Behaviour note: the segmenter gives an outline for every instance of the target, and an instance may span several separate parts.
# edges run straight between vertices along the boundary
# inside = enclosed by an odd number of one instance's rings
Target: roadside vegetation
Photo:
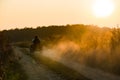
[[[19,64],[18,59],[14,54],[13,49],[12,51],[12,47],[6,35],[2,32],[0,32],[0,80],[27,80],[27,77],[24,73],[22,69],[22,66]]]

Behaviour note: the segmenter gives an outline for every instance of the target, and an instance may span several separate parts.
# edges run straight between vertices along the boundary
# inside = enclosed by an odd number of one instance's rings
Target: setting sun
[[[93,3],[93,7],[91,8],[93,8],[93,12],[96,17],[105,17],[110,16],[113,12],[115,7],[113,2],[111,1],[113,0],[97,0]]]

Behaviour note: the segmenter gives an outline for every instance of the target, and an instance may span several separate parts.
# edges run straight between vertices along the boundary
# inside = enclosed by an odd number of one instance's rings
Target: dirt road
[[[26,55],[20,51],[20,48],[15,47],[14,50],[15,54],[19,57],[21,57],[21,59],[19,61],[21,65],[22,65],[24,70],[28,77],[28,80],[66,80],[64,79],[60,76],[47,68],[45,65],[39,64],[32,58],[30,56]]]
[[[25,55],[25,54],[21,52],[20,48],[15,47],[14,49],[14,53],[15,52],[17,56],[21,56],[22,57],[19,61],[22,65],[25,71],[29,78],[29,80],[67,80],[63,78],[59,75],[52,71],[48,69],[45,65],[39,64],[31,57],[27,55]],[[58,59],[58,62],[59,62],[70,68],[71,68],[77,71],[81,74],[85,76],[85,77],[90,79],[93,80],[120,80],[120,76],[115,75],[113,74],[107,73],[103,71],[96,69],[91,68],[83,65],[81,65],[75,62],[69,61],[70,62],[65,62],[68,60],[61,60],[59,61]],[[52,52],[52,56],[48,56],[51,54],[49,53],[45,53],[47,54],[43,54],[43,55],[48,57],[54,60],[57,60],[57,58],[53,54]],[[52,51],[48,51],[46,52],[50,52]],[[39,53],[38,51],[38,55],[39,57]],[[37,53],[36,54],[37,56]]]
[[[116,75],[111,73],[105,72],[99,69],[97,69],[83,65],[74,61],[65,59],[60,59],[58,55],[59,54],[55,54],[57,53],[53,51],[55,50],[49,49],[45,49],[43,53],[43,55],[48,57],[52,59],[57,61],[58,62],[62,63],[63,64],[69,68],[71,68],[77,71],[81,74],[85,76],[85,77],[90,79],[93,80],[120,80],[120,76]],[[39,56],[39,53],[38,54]]]

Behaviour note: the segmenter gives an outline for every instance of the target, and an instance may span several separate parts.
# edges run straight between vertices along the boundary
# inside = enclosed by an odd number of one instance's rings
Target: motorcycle
[[[40,51],[42,47],[41,46],[40,44],[32,44],[30,47],[30,53],[34,53],[36,51]]]

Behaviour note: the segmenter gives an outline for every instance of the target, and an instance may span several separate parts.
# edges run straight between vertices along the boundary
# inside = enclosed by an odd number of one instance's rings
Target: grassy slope
[[[4,67],[5,67],[5,79],[3,80],[27,80],[28,79],[27,76],[24,71],[21,65],[18,60],[20,59],[15,55],[13,49],[11,53],[11,51],[8,52],[8,54],[4,55],[6,60],[6,63]]]
[[[6,75],[5,80],[27,80],[27,76],[24,72],[21,65],[16,61],[11,64],[9,66],[6,71]]]

